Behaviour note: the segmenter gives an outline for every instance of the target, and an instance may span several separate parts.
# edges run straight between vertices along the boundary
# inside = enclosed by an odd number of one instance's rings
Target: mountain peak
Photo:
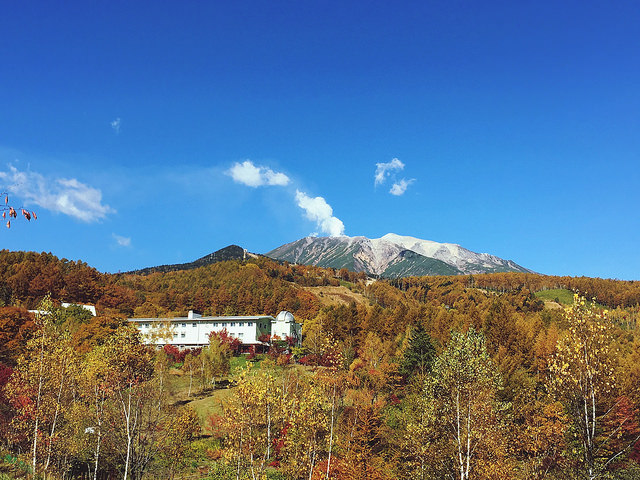
[[[229,260],[244,260],[248,257],[255,257],[258,255],[247,252],[247,250],[237,245],[230,245],[221,249],[204,256],[192,262],[180,264],[154,266],[132,271],[126,273],[146,275],[155,272],[167,272],[171,271],[192,269],[219,262]]]
[[[309,237],[281,246],[265,254],[276,259],[305,264],[311,264],[324,267],[343,268],[389,277],[395,277],[415,275],[441,275],[482,273],[512,271],[531,272],[509,260],[505,260],[489,254],[472,252],[456,244],[443,243],[390,233],[379,238],[371,239],[362,236],[350,237],[346,236],[336,237]]]

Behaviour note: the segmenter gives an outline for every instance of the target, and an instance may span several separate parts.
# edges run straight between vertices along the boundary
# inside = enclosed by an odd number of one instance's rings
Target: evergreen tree
[[[400,371],[404,376],[409,377],[418,372],[422,376],[430,371],[436,355],[436,351],[431,338],[419,323],[412,331],[408,347],[404,353],[400,366]]]

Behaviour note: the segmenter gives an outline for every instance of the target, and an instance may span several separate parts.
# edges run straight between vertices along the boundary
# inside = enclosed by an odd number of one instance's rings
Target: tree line
[[[265,259],[225,262],[184,272],[144,275],[104,275],[79,262],[60,261],[48,254],[1,253],[0,280],[11,292],[0,314],[0,448],[28,471],[55,478],[139,478],[170,477],[193,463],[202,467],[202,478],[345,479],[439,478],[474,479],[554,479],[639,478],[640,343],[637,330],[638,305],[626,303],[635,296],[636,282],[539,276],[532,274],[497,274],[451,277],[415,277],[366,283],[361,275],[336,270],[276,263]],[[273,345],[267,356],[256,356],[239,372],[229,372],[233,347],[225,336],[215,337],[205,350],[186,352],[147,349],[125,321],[125,315],[156,316],[184,314],[190,308],[208,314],[274,314],[281,309],[291,310],[303,324],[303,346]],[[196,395],[216,395],[222,385],[230,387],[217,414],[202,418],[170,399],[168,378],[178,372],[188,380],[188,402]],[[31,284],[45,265],[62,276],[43,309],[51,314],[37,317],[22,308],[42,301],[39,290],[31,290]],[[342,285],[361,294],[362,302],[326,303],[305,287]],[[534,294],[542,288],[584,288],[570,306],[550,308]],[[86,278],[87,303],[97,303],[99,316],[92,317],[79,307],[57,307]]]

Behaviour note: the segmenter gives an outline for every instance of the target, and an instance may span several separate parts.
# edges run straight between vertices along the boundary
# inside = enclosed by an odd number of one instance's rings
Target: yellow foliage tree
[[[600,475],[619,453],[607,459],[599,458],[602,447],[607,438],[600,439],[603,417],[611,406],[611,398],[615,385],[615,362],[610,339],[612,328],[607,311],[596,309],[593,304],[576,294],[573,305],[567,308],[565,316],[568,324],[566,334],[559,339],[556,352],[552,357],[549,363],[552,384],[556,392],[563,401],[577,431],[582,452],[581,462],[587,479],[592,480]]]

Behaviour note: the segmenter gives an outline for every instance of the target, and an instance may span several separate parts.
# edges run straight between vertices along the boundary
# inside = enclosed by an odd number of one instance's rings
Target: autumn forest
[[[271,479],[276,480],[507,479],[640,479],[640,282],[518,273],[373,279],[362,273],[276,262],[265,257],[223,262],[188,270],[142,274],[103,274],[83,262],[60,259],[48,253],[0,251],[0,479]],[[184,316],[191,309],[206,315],[274,315],[288,309],[302,325],[303,341],[299,347],[278,339],[265,339],[265,352],[239,352],[238,341],[225,334],[212,335],[207,347],[190,350],[148,347],[126,318]],[[90,315],[80,304],[95,305],[97,316]]]

